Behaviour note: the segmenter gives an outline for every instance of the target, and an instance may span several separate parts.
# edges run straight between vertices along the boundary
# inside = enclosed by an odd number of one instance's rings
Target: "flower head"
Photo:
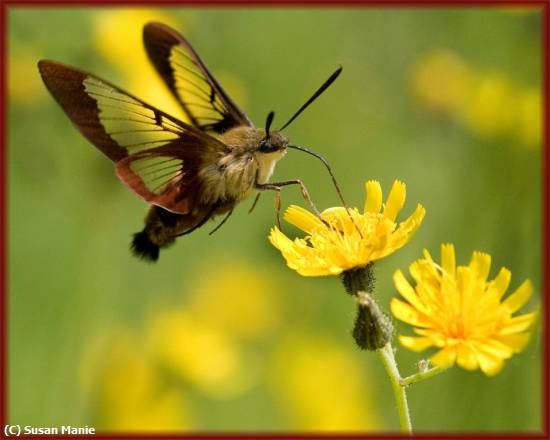
[[[521,284],[517,290],[502,300],[510,282],[511,272],[503,267],[495,279],[488,281],[491,259],[490,255],[475,251],[468,266],[455,266],[454,245],[444,243],[441,247],[441,266],[434,262],[428,252],[424,250],[424,257],[411,264],[409,270],[417,285],[413,288],[399,270],[393,275],[395,286],[406,302],[396,299],[392,299],[391,310],[395,317],[414,326],[414,330],[419,336],[399,336],[401,344],[414,351],[422,351],[432,346],[441,349],[430,359],[434,364],[444,368],[456,363],[465,369],[472,370],[479,368],[487,375],[493,375],[499,372],[507,359],[524,347],[530,336],[526,331],[535,320],[536,312],[515,316],[511,316],[526,303],[532,292],[532,285],[528,279]]]
[[[289,207],[284,216],[285,220],[309,234],[304,238],[296,238],[293,242],[276,227],[272,229],[269,238],[272,244],[281,251],[289,267],[304,276],[338,275],[347,270],[365,266],[392,253],[407,243],[420,225],[426,211],[420,204],[408,219],[398,225],[395,220],[405,201],[405,184],[399,181],[395,181],[385,204],[382,203],[382,191],[378,181],[368,181],[365,185],[367,194],[363,214],[356,207],[348,210],[342,207],[329,208],[321,213],[322,221],[313,214],[302,208],[293,205]]]

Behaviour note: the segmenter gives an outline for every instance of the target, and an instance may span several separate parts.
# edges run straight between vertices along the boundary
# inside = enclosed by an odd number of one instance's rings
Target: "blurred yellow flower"
[[[97,15],[95,20],[96,46],[98,50],[125,78],[128,91],[148,103],[157,107],[161,110],[186,121],[183,111],[162,81],[147,57],[142,41],[142,31],[145,24],[151,21],[158,21],[179,29],[183,28],[181,23],[176,23],[167,14],[154,10],[129,8],[106,11]]]
[[[513,125],[515,121],[515,98],[512,86],[507,78],[502,74],[494,74],[484,75],[477,78],[470,92],[468,100],[463,107],[460,112],[465,124],[473,131],[483,136],[498,136],[514,129]]]
[[[540,89],[536,88],[532,88],[522,92],[518,99],[517,107],[518,117],[517,116],[518,132],[519,138],[524,140],[526,145],[535,148],[539,147],[540,148],[542,136],[542,102]]]
[[[197,277],[198,282],[190,288],[192,295],[186,308],[188,312],[199,319],[201,324],[218,330],[228,337],[251,340],[262,338],[274,330],[279,323],[281,303],[276,293],[275,280],[270,276],[269,272],[249,263],[229,259],[219,258],[214,277],[210,263]]]
[[[458,54],[446,49],[436,49],[422,56],[417,63],[413,66],[411,73],[413,87],[413,91],[418,98],[429,107],[436,110],[451,111],[460,107],[466,98],[472,79],[472,73],[470,69]]]
[[[165,309],[154,314],[148,327],[148,339],[150,348],[156,359],[166,368],[192,384],[211,397],[222,398],[234,397],[244,392],[254,383],[255,375],[253,363],[248,363],[245,368],[243,356],[239,347],[232,338],[221,330],[210,327],[201,322],[201,317],[188,314],[178,310]]]
[[[41,79],[37,72],[37,61],[39,58],[38,52],[29,47],[24,47],[9,52],[7,79],[8,77],[8,91],[10,102],[23,105],[33,105],[45,98],[47,94],[43,86]]]
[[[420,225],[425,214],[425,210],[420,204],[408,219],[398,225],[395,220],[405,201],[406,189],[405,184],[395,180],[385,205],[382,202],[382,190],[378,181],[368,181],[365,185],[367,195],[363,213],[356,208],[350,209],[348,213],[344,207],[329,208],[320,214],[324,222],[311,213],[302,208],[293,205],[289,207],[284,216],[285,220],[309,234],[304,238],[296,238],[293,242],[276,227],[272,229],[269,238],[272,244],[281,251],[289,267],[304,276],[338,275],[347,270],[365,266],[392,253],[407,243],[412,237]]]
[[[517,290],[502,301],[511,279],[511,272],[503,267],[494,280],[487,281],[491,262],[490,255],[474,251],[469,265],[456,267],[454,245],[444,244],[441,248],[441,266],[434,262],[428,252],[424,250],[424,257],[411,264],[409,270],[417,285],[413,288],[399,269],[394,275],[395,286],[406,302],[394,298],[391,303],[391,310],[395,317],[413,326],[417,337],[400,336],[399,341],[406,347],[414,351],[422,351],[432,346],[440,349],[430,360],[439,367],[448,367],[455,363],[468,370],[481,369],[486,375],[494,375],[502,369],[505,360],[521,350],[529,340],[530,334],[526,331],[536,319],[536,312],[515,316],[511,316],[526,303],[532,292],[532,285],[527,279]]]
[[[180,389],[166,386],[163,382],[158,370],[149,358],[147,353],[142,349],[136,337],[126,331],[114,331],[106,344],[103,344],[101,351],[95,351],[96,357],[84,356],[86,374],[94,376],[93,396],[97,399],[98,426],[106,430],[143,431],[171,431],[188,429],[192,426],[190,410]],[[91,382],[86,376],[85,382]]]
[[[524,90],[514,83],[503,72],[480,72],[471,67],[456,53],[448,49],[435,49],[424,54],[411,68],[412,91],[419,101],[430,108],[444,112],[455,117],[464,127],[484,138],[509,137],[530,148],[540,146],[542,133],[541,91],[535,87]]]
[[[292,421],[288,429],[323,431],[363,431],[381,429],[381,424],[372,397],[374,391],[366,380],[370,377],[362,363],[356,361],[351,353],[342,344],[330,342],[327,338],[300,335],[298,331],[293,331],[292,336],[283,339],[276,353],[276,357],[273,363],[272,382],[274,397],[280,406],[279,410]]]

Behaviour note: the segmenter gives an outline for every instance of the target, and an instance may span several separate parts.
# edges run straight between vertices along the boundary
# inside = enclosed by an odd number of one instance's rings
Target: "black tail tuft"
[[[133,239],[131,245],[131,249],[134,255],[143,260],[150,262],[156,262],[159,257],[159,246],[153,243],[149,238],[145,231],[142,231],[133,235]]]

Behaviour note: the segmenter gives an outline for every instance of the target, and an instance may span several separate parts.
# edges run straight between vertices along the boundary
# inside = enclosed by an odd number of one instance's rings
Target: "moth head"
[[[260,143],[258,149],[259,153],[271,153],[279,151],[285,151],[289,143],[289,139],[280,133],[278,132],[272,132],[269,138],[264,138]]]
[[[265,131],[265,135],[260,141],[258,147],[258,152],[263,153],[285,152],[287,147],[289,143],[289,139],[285,136],[279,131],[270,131],[270,128],[273,121],[274,115],[273,111],[268,114],[266,121]]]

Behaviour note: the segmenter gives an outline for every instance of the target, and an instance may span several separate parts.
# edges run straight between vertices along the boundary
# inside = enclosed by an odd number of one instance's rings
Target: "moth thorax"
[[[264,136],[263,130],[247,126],[241,126],[230,129],[219,136],[219,140],[236,152],[243,152],[252,151],[256,149],[259,143]]]

